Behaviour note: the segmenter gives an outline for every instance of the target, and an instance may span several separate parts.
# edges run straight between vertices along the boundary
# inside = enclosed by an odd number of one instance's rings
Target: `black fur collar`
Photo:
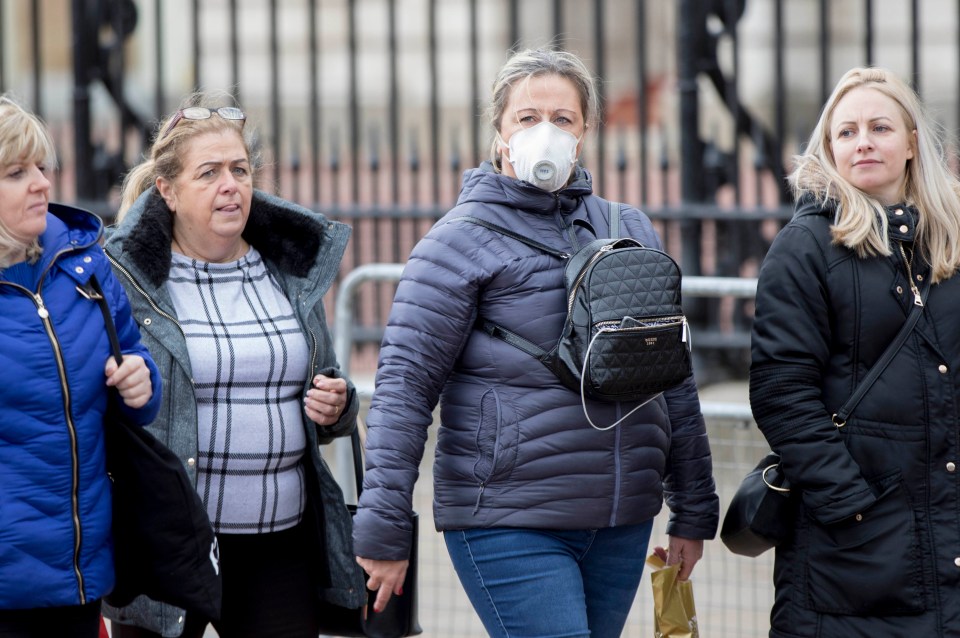
[[[325,239],[324,228],[320,221],[311,218],[293,208],[277,204],[255,191],[243,237],[260,252],[265,259],[272,262],[282,271],[302,278],[308,274]],[[172,230],[171,212],[155,189],[148,198],[138,221],[123,241],[123,247],[129,258],[150,280],[154,286],[160,287],[168,277],[171,260]]]

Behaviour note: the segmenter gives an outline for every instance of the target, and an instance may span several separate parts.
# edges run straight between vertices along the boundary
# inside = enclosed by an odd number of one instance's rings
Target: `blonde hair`
[[[569,52],[544,48],[520,50],[512,53],[496,77],[492,87],[492,100],[487,109],[487,116],[494,130],[499,134],[501,121],[513,88],[524,80],[545,75],[555,75],[565,78],[573,83],[579,95],[586,128],[590,128],[595,125],[599,118],[600,102],[595,79],[582,60],[574,54]],[[490,158],[497,171],[501,171],[501,161],[497,136],[495,134],[491,147]]]
[[[37,163],[53,168],[56,164],[55,146],[45,125],[38,117],[21,106],[10,95],[0,95],[0,170],[4,170],[11,165],[19,163]],[[0,221],[0,267],[7,267],[26,250],[27,261],[36,262],[42,251],[37,238],[26,244],[13,236]]]
[[[831,121],[838,103],[853,90],[862,87],[874,89],[893,100],[901,110],[907,129],[916,132],[913,158],[907,161],[904,188],[905,203],[916,206],[919,211],[916,245],[931,266],[933,284],[948,278],[960,268],[960,184],[947,166],[938,125],[928,116],[917,94],[902,80],[885,68],[859,67],[850,70],[840,79],[826,103],[804,153],[795,158],[795,168],[788,178],[796,198],[810,193],[821,203],[832,198],[837,204],[832,233],[835,242],[852,250],[860,257],[891,255],[887,219],[882,203],[851,184],[839,174],[833,155],[830,138]]]
[[[183,170],[182,159],[186,149],[196,136],[227,131],[235,131],[243,141],[255,182],[260,158],[254,151],[253,137],[249,127],[244,127],[245,121],[225,119],[214,113],[208,119],[194,120],[182,118],[168,131],[171,122],[178,117],[182,109],[192,107],[206,107],[212,111],[224,105],[234,106],[232,98],[228,94],[198,92],[189,95],[183,100],[179,108],[159,123],[155,138],[143,161],[128,172],[121,185],[121,200],[117,218],[118,223],[141,194],[148,190],[155,184],[158,176],[172,182]]]

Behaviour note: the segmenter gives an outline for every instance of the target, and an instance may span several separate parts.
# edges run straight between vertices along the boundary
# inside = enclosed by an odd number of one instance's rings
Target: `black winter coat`
[[[900,329],[914,303],[908,272],[921,288],[929,272],[918,255],[911,259],[917,212],[904,206],[888,208],[892,256],[862,259],[831,241],[832,205],[823,209],[810,200],[800,201],[795,217],[778,235],[761,268],[753,333],[750,398],[755,419],[772,449],[781,453],[783,472],[802,495],[794,540],[777,548],[774,578],[777,593],[771,617],[771,638],[960,636],[960,451],[957,394],[960,365],[960,276],[931,287],[923,315],[911,336],[841,429],[832,424],[831,415],[843,404]]]

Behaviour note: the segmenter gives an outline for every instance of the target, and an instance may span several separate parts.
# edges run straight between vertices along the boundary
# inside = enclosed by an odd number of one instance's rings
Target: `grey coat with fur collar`
[[[170,211],[153,187],[137,200],[120,223],[107,231],[105,250],[127,294],[145,343],[158,363],[164,384],[164,401],[157,418],[148,428],[180,457],[195,482],[198,451],[197,421],[190,360],[183,333],[166,286],[171,260],[172,224]],[[316,373],[340,377],[322,302],[336,275],[351,232],[351,227],[271,195],[256,190],[243,237],[261,253],[268,268],[289,299],[311,349],[311,371],[307,383]],[[313,513],[323,523],[327,562],[316,565],[319,570],[329,572],[329,584],[318,592],[321,598],[340,606],[359,608],[366,599],[363,573],[355,563],[351,539],[351,520],[340,489],[320,455],[318,446],[352,433],[360,405],[353,384],[348,380],[348,406],[337,423],[328,427],[306,427],[312,463],[307,466],[313,505],[304,515],[312,520]],[[183,629],[184,611],[141,597],[122,610],[105,605],[105,615],[122,623],[140,626],[167,636],[178,636]],[[304,424],[313,424],[304,413]]]

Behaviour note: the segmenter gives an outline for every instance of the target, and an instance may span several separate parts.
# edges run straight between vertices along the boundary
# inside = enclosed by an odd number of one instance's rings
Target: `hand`
[[[330,378],[323,375],[316,375],[313,380],[313,387],[307,393],[304,403],[307,416],[318,425],[327,426],[336,424],[346,406],[347,396],[347,384],[345,379]]]
[[[134,409],[143,407],[152,398],[152,387],[150,371],[143,358],[138,355],[124,355],[122,365],[118,366],[113,356],[108,358],[105,365],[106,385],[110,387],[116,387],[125,404],[129,407]]]
[[[399,595],[403,594],[402,587],[409,564],[408,560],[378,560],[356,557],[357,562],[369,575],[366,585],[369,590],[378,592],[373,607],[374,612],[381,612],[386,606],[392,594]]]
[[[678,574],[678,580],[688,580],[694,567],[703,555],[703,540],[692,540],[669,536],[669,550],[662,547],[655,547],[654,552],[668,566],[680,563],[680,568]]]

